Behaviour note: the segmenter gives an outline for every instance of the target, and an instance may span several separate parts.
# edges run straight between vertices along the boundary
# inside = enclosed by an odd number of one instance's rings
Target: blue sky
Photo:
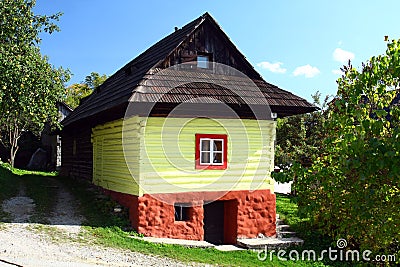
[[[184,1],[163,0],[144,1],[122,0],[106,1],[100,0],[67,0],[61,1],[37,0],[35,12],[39,14],[52,14],[60,11],[64,13],[59,23],[61,32],[50,35],[42,35],[43,41],[41,45],[42,53],[48,56],[53,65],[71,69],[73,76],[69,83],[79,83],[92,72],[110,75],[153,44],[173,31],[175,26],[181,27],[207,11],[212,15],[238,48],[267,81],[307,99],[311,101],[311,94],[320,91],[322,95],[335,94],[339,68],[350,58],[354,66],[358,67],[372,56],[385,53],[386,46],[383,36],[388,35],[390,39],[400,39],[400,1],[344,0],[329,1],[313,0],[291,1],[287,0],[275,1],[266,0],[254,1],[226,1],[222,0]]]

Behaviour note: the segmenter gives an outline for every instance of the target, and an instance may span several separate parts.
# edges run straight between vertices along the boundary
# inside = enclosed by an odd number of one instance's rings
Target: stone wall
[[[201,192],[168,194],[150,195],[146,194],[140,197],[106,190],[106,193],[122,205],[129,208],[130,219],[134,228],[140,233],[146,236],[173,238],[196,240],[204,240],[204,213],[203,204],[207,201],[213,199],[220,192]],[[225,219],[224,224],[224,243],[236,243],[236,238],[254,238],[261,234],[265,236],[276,236],[276,230],[275,224],[276,220],[276,200],[275,195],[268,190],[257,190],[255,191],[232,191],[219,198],[218,201],[225,201],[224,208]],[[190,203],[193,205],[189,209],[189,217],[187,221],[175,221],[174,212],[174,206],[166,203],[175,203]]]

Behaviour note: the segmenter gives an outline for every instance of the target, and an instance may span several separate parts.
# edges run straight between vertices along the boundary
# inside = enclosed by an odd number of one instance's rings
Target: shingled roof
[[[236,87],[239,89],[256,85],[262,93],[264,97],[249,90],[246,94],[246,102],[250,100],[252,104],[269,105],[272,111],[278,113],[281,117],[296,114],[302,114],[318,109],[304,99],[264,81],[251,65],[233,44],[215,21],[209,14],[205,14],[172,33],[152,46],[123,67],[110,77],[61,123],[66,126],[83,119],[88,119],[99,114],[120,106],[127,105],[129,101],[140,102],[153,102],[178,103],[205,96],[212,96],[217,100],[227,104],[243,104],[243,99],[226,88]],[[215,75],[204,73],[188,72],[172,73],[169,77],[177,81],[182,80],[182,76],[191,75],[197,82],[180,86],[171,91],[165,91],[160,84],[148,83],[149,76],[160,71],[160,64],[206,21],[212,24],[228,42],[230,49],[234,49],[242,62],[251,73],[252,84],[249,84],[249,79],[234,78],[230,76],[218,75],[219,81],[218,85],[211,83],[212,79],[216,79]]]

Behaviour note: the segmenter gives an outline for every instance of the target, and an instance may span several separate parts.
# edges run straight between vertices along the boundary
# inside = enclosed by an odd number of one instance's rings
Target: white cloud
[[[343,64],[347,63],[349,60],[353,60],[355,58],[355,54],[351,52],[347,51],[344,50],[340,48],[336,48],[333,53],[333,58],[334,60],[339,62]]]
[[[341,70],[337,69],[333,70],[332,69],[332,73],[336,75],[342,75],[343,73]]]
[[[286,73],[287,69],[280,67],[284,64],[282,62],[278,62],[272,63],[265,61],[266,62],[261,62],[257,64],[257,66],[270,71],[274,73]]]
[[[320,73],[319,69],[308,64],[307,65],[301,66],[296,68],[293,73],[294,76],[299,76],[303,75],[307,78],[311,78],[319,74]]]

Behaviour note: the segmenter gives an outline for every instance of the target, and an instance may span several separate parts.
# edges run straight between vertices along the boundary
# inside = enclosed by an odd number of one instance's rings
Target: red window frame
[[[195,137],[195,168],[198,169],[224,170],[227,169],[228,158],[227,157],[228,148],[227,135],[223,134],[196,134]],[[200,143],[202,139],[219,140],[223,140],[222,156],[222,160],[223,160],[222,164],[218,164],[218,165],[210,163],[211,164],[205,164],[200,162]]]

